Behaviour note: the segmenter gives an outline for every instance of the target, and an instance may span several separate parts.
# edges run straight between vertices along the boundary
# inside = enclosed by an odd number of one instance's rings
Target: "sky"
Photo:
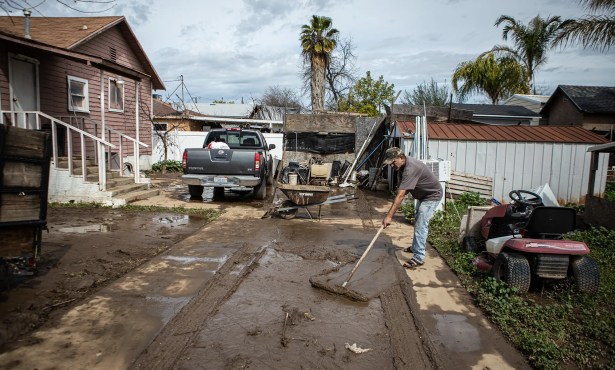
[[[385,81],[394,84],[395,91],[412,91],[417,85],[434,79],[440,84],[449,84],[454,70],[462,62],[471,60],[496,45],[507,44],[502,38],[502,28],[493,26],[499,15],[509,15],[525,24],[537,14],[544,18],[557,15],[565,19],[579,17],[587,13],[575,0],[338,0],[116,0],[113,9],[100,13],[78,13],[54,0],[45,0],[32,16],[71,16],[124,15],[167,88],[159,93],[167,98],[178,86],[181,75],[191,96],[202,102],[221,100],[247,103],[260,98],[268,87],[277,86],[302,92],[301,73],[302,59],[299,38],[302,25],[309,23],[312,15],[329,16],[342,39],[351,39],[357,58],[355,64],[357,75],[362,78],[368,70],[374,78],[382,75]],[[551,49],[547,62],[536,74],[537,93],[550,95],[559,84],[578,85],[615,86],[615,47],[606,53],[578,47]],[[468,102],[488,103],[487,97],[476,96]],[[309,104],[309,94],[305,94],[304,103]],[[87,3],[75,5],[85,9]],[[88,11],[96,10],[92,4]]]

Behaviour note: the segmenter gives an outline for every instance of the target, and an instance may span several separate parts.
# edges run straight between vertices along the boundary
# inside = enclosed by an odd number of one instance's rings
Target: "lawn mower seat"
[[[534,209],[527,223],[524,228],[526,232],[523,237],[549,239],[557,238],[566,233],[574,230],[576,226],[576,212],[573,208],[559,207],[551,207],[541,206]]]

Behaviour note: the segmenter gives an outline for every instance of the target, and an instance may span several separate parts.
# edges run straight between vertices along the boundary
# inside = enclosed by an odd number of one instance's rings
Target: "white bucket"
[[[297,183],[298,175],[295,173],[289,173],[288,176],[288,183],[291,185],[297,185]]]

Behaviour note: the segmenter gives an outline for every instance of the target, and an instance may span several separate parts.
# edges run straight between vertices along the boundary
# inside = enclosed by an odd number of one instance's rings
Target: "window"
[[[167,131],[168,125],[167,123],[154,123],[154,130],[157,131]]]
[[[120,79],[109,78],[109,111],[124,112],[124,81]]]
[[[71,76],[68,76],[68,110],[78,112],[89,112],[88,82],[87,80]]]

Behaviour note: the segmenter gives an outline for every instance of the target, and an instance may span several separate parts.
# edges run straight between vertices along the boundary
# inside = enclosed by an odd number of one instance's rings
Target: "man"
[[[435,176],[427,166],[422,162],[412,157],[404,155],[400,148],[392,147],[386,150],[385,156],[384,165],[391,165],[397,170],[401,171],[401,179],[395,199],[389,211],[383,220],[383,224],[384,228],[391,224],[392,219],[408,192],[417,200],[413,242],[411,246],[403,250],[407,253],[413,252],[413,257],[408,261],[404,263],[404,267],[409,268],[414,268],[424,264],[425,258],[425,250],[428,233],[428,228],[429,222],[435,212],[443,194],[441,185]]]

